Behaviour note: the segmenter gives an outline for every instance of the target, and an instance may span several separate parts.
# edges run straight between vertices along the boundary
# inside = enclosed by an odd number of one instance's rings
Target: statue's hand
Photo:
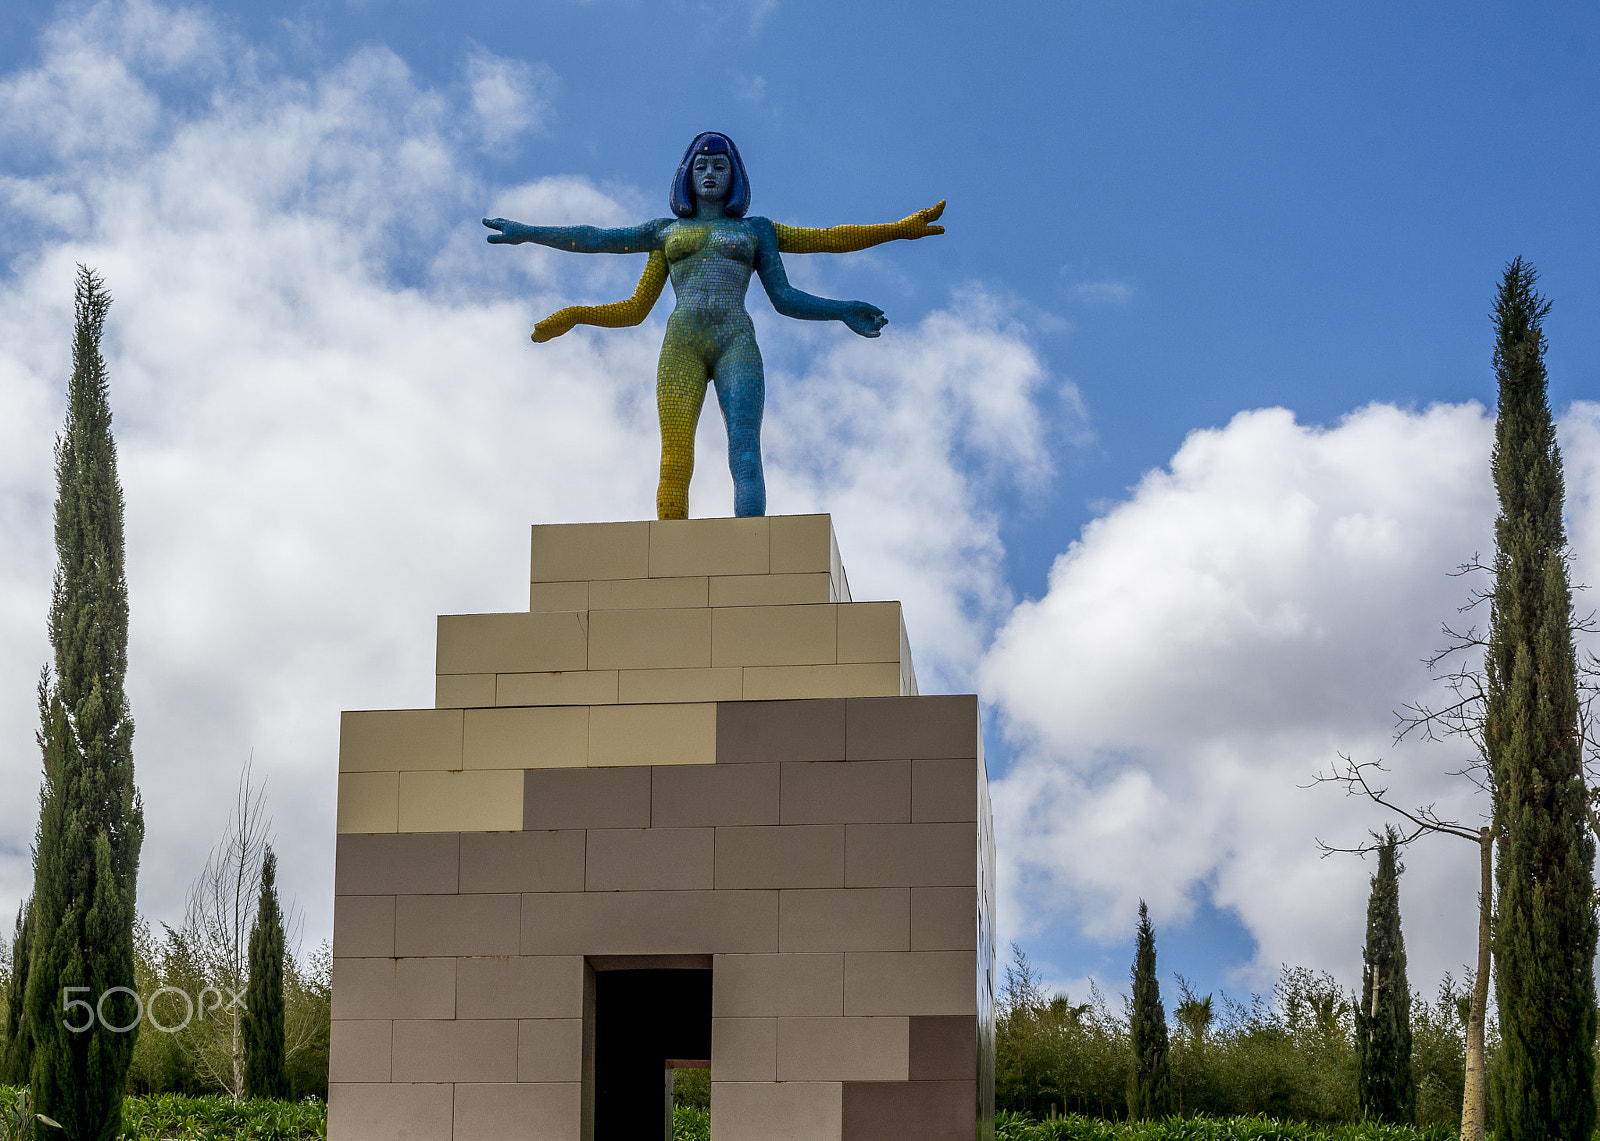
[[[481,220],[486,227],[499,232],[488,235],[487,241],[492,244],[517,244],[526,240],[521,232],[528,228],[520,223],[501,218]]]
[[[853,331],[864,337],[875,338],[879,336],[883,327],[887,324],[887,319],[881,310],[867,302],[854,301],[845,303],[847,307],[840,319]]]
[[[911,239],[944,234],[945,227],[931,224],[942,216],[946,205],[946,200],[941,200],[934,206],[917,211],[908,220],[910,232],[904,236]]]

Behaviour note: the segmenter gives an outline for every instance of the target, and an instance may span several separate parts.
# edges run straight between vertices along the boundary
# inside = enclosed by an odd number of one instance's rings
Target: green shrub
[[[679,1104],[674,1107],[673,1141],[710,1141],[710,1110]]]

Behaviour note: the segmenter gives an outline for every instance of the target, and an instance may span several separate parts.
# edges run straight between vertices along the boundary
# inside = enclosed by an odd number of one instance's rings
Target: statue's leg
[[[698,344],[670,322],[658,364],[657,398],[661,437],[661,457],[657,499],[658,519],[685,519],[688,514],[688,490],[694,467],[694,436],[706,392],[707,372],[704,356]]]
[[[742,517],[766,515],[766,497],[761,453],[760,434],[764,405],[764,373],[762,359],[753,334],[740,336],[725,349],[717,363],[714,378],[719,403],[727,430],[729,463],[734,485],[734,514]]]

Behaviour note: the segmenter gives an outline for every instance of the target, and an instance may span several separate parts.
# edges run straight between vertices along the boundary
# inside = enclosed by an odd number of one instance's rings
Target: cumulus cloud
[[[504,145],[528,131],[541,129],[550,107],[550,101],[557,83],[554,71],[547,65],[504,58],[479,47],[467,60],[466,79],[470,92],[471,109],[478,126],[481,144],[490,148]]]

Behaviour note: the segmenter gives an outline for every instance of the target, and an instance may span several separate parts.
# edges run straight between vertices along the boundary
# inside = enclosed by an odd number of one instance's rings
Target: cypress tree
[[[1145,901],[1140,901],[1135,960],[1132,969],[1133,994],[1130,1027],[1132,1062],[1128,1095],[1129,1116],[1131,1120],[1162,1117],[1170,1111],[1172,1090],[1168,1047],[1169,1035],[1156,972],[1156,957],[1153,927],[1149,921]]]
[[[31,898],[19,906],[11,948],[11,970],[6,982],[4,1033],[0,1043],[0,1084],[17,1086],[28,1085],[31,1062],[31,1036],[28,1032],[29,1024],[23,1016],[23,1008],[31,949],[33,923]]]
[[[1377,849],[1379,859],[1377,873],[1372,877],[1367,916],[1362,998],[1355,1015],[1358,1102],[1364,1119],[1399,1124],[1411,1122],[1416,1107],[1412,1067],[1411,995],[1406,970],[1406,959],[1399,907],[1399,876],[1403,869],[1397,859],[1398,836],[1390,827]]]
[[[124,1082],[137,1030],[111,1031],[137,1022],[133,996],[113,990],[135,985],[133,935],[137,865],[143,834],[142,806],[133,782],[132,729],[124,688],[127,659],[128,605],[124,566],[122,490],[118,481],[105,367],[99,347],[110,298],[97,274],[80,265],[76,291],[76,328],[65,426],[56,443],[55,536],[58,560],[49,618],[55,668],[39,685],[44,775],[35,861],[32,948],[23,1009],[32,1037],[31,1085],[35,1110],[60,1122],[70,1141],[111,1141],[119,1135]],[[104,1014],[85,1027],[85,1008],[63,1009],[72,998]]]
[[[248,982],[241,1028],[244,1051],[244,1082],[246,1097],[283,1099],[289,1095],[285,1060],[284,931],[275,882],[276,857],[269,845],[265,850],[260,875],[260,892],[248,950]]]
[[[1485,740],[1494,792],[1494,824],[1500,838],[1496,869],[1498,913],[1494,931],[1494,967],[1502,1043],[1496,1068],[1501,1116],[1499,1136],[1510,1141],[1589,1137],[1597,1122],[1593,1087],[1596,1016],[1593,974],[1596,934],[1593,898],[1594,843],[1586,824],[1563,518],[1563,471],[1547,395],[1542,320],[1550,306],[1535,290],[1537,273],[1519,258],[1507,266],[1495,305],[1498,411],[1492,467],[1500,508],[1496,524],[1495,580],[1486,657],[1487,697]]]

